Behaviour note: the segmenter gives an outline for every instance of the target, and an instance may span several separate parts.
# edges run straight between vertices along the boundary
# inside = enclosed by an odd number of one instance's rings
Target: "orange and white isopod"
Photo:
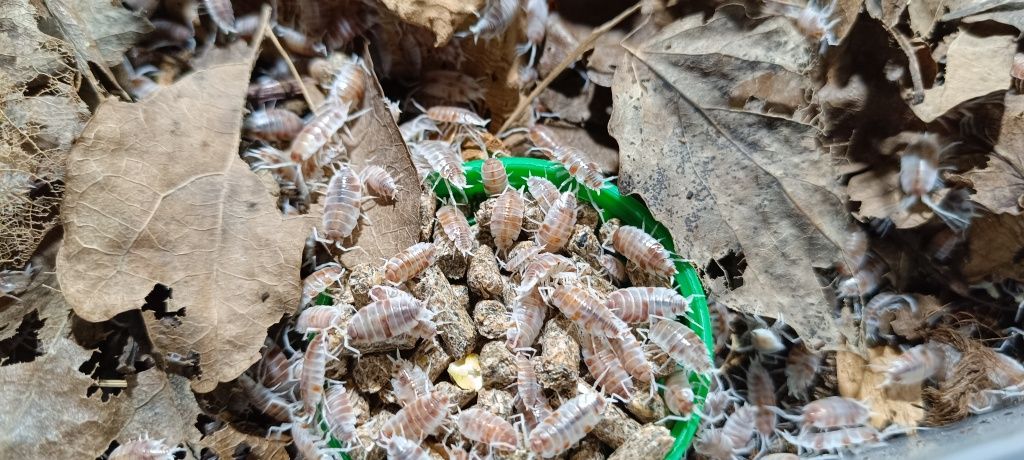
[[[795,398],[803,399],[807,397],[808,390],[814,382],[820,368],[822,359],[820,355],[809,350],[802,344],[798,344],[790,349],[787,356],[785,371],[787,388],[789,395]]]
[[[468,255],[472,252],[473,246],[473,240],[467,218],[458,209],[450,205],[440,207],[436,213],[436,217],[444,233],[460,252],[464,255]]]
[[[336,325],[341,317],[341,310],[333,305],[315,305],[303,310],[296,321],[295,331],[304,334],[311,332],[324,330]]]
[[[492,413],[480,408],[471,408],[461,412],[456,421],[461,435],[473,441],[484,444],[491,448],[514,449],[517,444],[516,431],[513,425],[504,419]]]
[[[496,200],[489,225],[495,245],[500,252],[505,253],[515,242],[519,238],[525,213],[525,201],[520,191],[508,187]]]
[[[427,242],[422,242],[413,245],[397,254],[393,257],[387,260],[384,266],[384,279],[388,282],[394,285],[399,285],[419,275],[434,262],[436,250],[434,244]]]
[[[303,408],[306,414],[313,414],[323,397],[326,365],[329,354],[328,346],[326,341],[327,333],[319,332],[310,342],[303,356],[299,385],[300,394],[303,404]]]
[[[597,393],[585,393],[577,396],[561,405],[558,409],[546,417],[530,432],[528,437],[530,451],[544,458],[550,458],[568,449],[587,435],[600,421],[607,404],[606,398]]]
[[[367,75],[360,59],[353,59],[342,64],[335,73],[328,93],[327,100],[345,103],[352,107],[359,107],[364,97],[367,84]]]
[[[510,272],[520,272],[525,269],[527,265],[534,257],[543,252],[543,249],[534,244],[520,245],[513,249],[506,260],[502,264],[504,269]]]
[[[547,308],[538,291],[532,290],[528,294],[518,297],[512,301],[511,318],[513,325],[507,332],[507,344],[510,350],[516,350],[532,346],[543,328]]]
[[[325,238],[332,241],[340,241],[350,236],[357,225],[361,210],[360,206],[362,199],[362,186],[357,174],[347,165],[342,165],[330,180],[326,194],[322,222],[323,229]]]
[[[443,141],[428,140],[417,143],[411,145],[411,153],[415,156],[419,156],[426,160],[433,171],[437,172],[440,177],[448,182],[452,185],[459,188],[466,188],[467,185],[465,172],[462,159],[458,152],[449,144]]]
[[[318,113],[296,136],[290,147],[290,158],[294,163],[302,164],[304,174],[309,176],[310,171],[318,165],[308,165],[314,156],[344,125],[349,119],[349,104],[324,104]]]
[[[270,108],[253,112],[244,120],[243,127],[247,136],[251,138],[269,141],[290,141],[304,128],[304,121],[292,111],[283,109]]]
[[[581,350],[583,359],[590,373],[595,379],[595,386],[623,401],[630,401],[635,390],[635,386],[631,377],[604,337],[591,337],[582,339]]]
[[[578,324],[582,330],[592,335],[604,337],[617,337],[629,332],[628,326],[610,311],[598,297],[587,289],[575,286],[563,286],[554,289],[550,296],[551,303],[562,312],[565,316]]]
[[[679,371],[672,374],[665,379],[664,386],[663,400],[671,413],[684,419],[688,419],[693,414],[695,406],[695,394],[689,382],[688,372],[684,371]]]
[[[627,273],[625,265],[617,258],[610,254],[603,254],[599,257],[599,261],[603,269],[605,274],[607,274],[611,281],[617,283],[624,283],[627,278]]]
[[[422,443],[400,436],[394,436],[383,441],[388,460],[394,459],[411,460],[429,460],[432,458],[425,447],[421,445]]]
[[[480,19],[470,27],[469,32],[475,36],[486,39],[494,38],[502,35],[514,20],[519,8],[519,0],[488,0],[483,10],[480,14]]]
[[[449,396],[438,391],[432,391],[429,395],[419,398],[403,408],[385,422],[380,431],[381,435],[384,439],[392,438],[397,435],[418,442],[434,432],[445,422],[449,415]]]
[[[867,423],[871,415],[871,409],[862,402],[854,399],[836,396],[832,396],[810,402],[803,407],[801,416],[795,419],[801,421],[804,427],[811,427],[819,429],[827,429],[863,425]]]
[[[656,322],[649,332],[648,339],[668,354],[668,356],[681,365],[701,373],[710,372],[713,366],[706,347],[698,335],[682,324],[668,320],[661,320]]]
[[[233,33],[237,31],[234,27],[235,21],[232,5],[230,0],[203,0],[204,5],[210,17],[214,22],[218,28],[227,33]]]
[[[344,274],[344,270],[342,266],[335,264],[331,264],[319,269],[303,279],[303,289],[301,297],[301,306],[307,305],[328,288],[340,280]]]
[[[248,398],[251,405],[264,414],[279,422],[286,422],[291,420],[292,410],[292,403],[288,400],[262,385],[246,374],[242,374],[238,379],[239,384]]]
[[[481,167],[481,175],[484,188],[487,194],[491,196],[502,193],[508,187],[508,178],[506,170],[502,161],[497,158],[492,157],[485,159]]]
[[[397,199],[398,187],[394,178],[389,172],[380,166],[372,165],[368,165],[362,171],[360,175],[361,180],[371,194],[384,198],[393,202]]]
[[[539,418],[543,418],[547,416],[547,407],[549,403],[537,378],[536,372],[532,360],[523,353],[518,353],[515,359],[517,369],[516,376],[516,387],[518,398],[523,404],[525,408]]]
[[[522,296],[527,294],[539,285],[553,279],[557,278],[567,272],[576,270],[572,260],[558,254],[542,253],[534,257],[525,267],[522,273],[520,285],[518,289],[519,296]]]
[[[647,358],[643,344],[631,333],[625,333],[618,337],[608,339],[611,348],[622,363],[623,368],[636,380],[647,383],[652,383],[654,376],[654,366]]]
[[[684,315],[690,311],[689,301],[673,289],[660,287],[632,287],[616,290],[609,294],[607,302],[608,307],[625,322],[631,324],[646,322],[652,316],[668,318]]]
[[[402,296],[384,299],[370,303],[362,308],[352,317],[347,326],[346,337],[354,343],[374,343],[383,341],[404,333],[412,331],[422,323],[431,323],[432,312],[426,308],[423,303],[411,297]]]
[[[313,39],[296,30],[276,23],[273,27],[274,34],[279,38],[281,43],[288,51],[307,57],[311,57],[322,56],[326,54],[326,47],[323,43]]]
[[[675,276],[678,272],[669,253],[659,241],[639,228],[632,226],[621,226],[612,234],[612,243],[615,250],[646,272],[656,275],[671,277]]]
[[[527,180],[527,189],[540,208],[542,212],[546,213],[555,203],[560,198],[560,193],[555,185],[544,177],[529,177]]]
[[[451,106],[435,106],[426,110],[426,116],[430,119],[437,122],[459,125],[482,127],[486,126],[488,121],[482,118],[474,112],[464,108]]]
[[[396,398],[400,405],[404,406],[410,404],[418,399],[429,395],[433,388],[433,385],[427,373],[420,367],[411,361],[400,359],[391,379],[391,384]]]
[[[576,198],[571,192],[565,192],[559,198],[548,210],[536,234],[536,240],[539,246],[543,247],[546,252],[557,252],[563,248],[571,236],[577,219]]]
[[[354,442],[357,415],[350,394],[342,384],[335,384],[326,389],[323,408],[323,418],[326,423],[333,438],[346,443]]]

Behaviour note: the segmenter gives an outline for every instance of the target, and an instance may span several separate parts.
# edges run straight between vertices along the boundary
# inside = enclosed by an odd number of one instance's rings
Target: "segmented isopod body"
[[[296,322],[295,330],[302,334],[315,331],[320,331],[336,325],[341,316],[341,310],[331,305],[316,305],[305,309],[300,314]]]
[[[548,210],[536,234],[536,240],[539,246],[543,247],[546,252],[557,252],[563,248],[571,236],[575,226],[577,217],[576,207],[577,203],[575,196],[570,192],[565,192],[559,198]]]
[[[481,169],[482,183],[487,194],[492,196],[502,193],[508,186],[507,174],[503,162],[497,158],[491,157],[484,160]]]
[[[367,84],[367,76],[360,59],[354,59],[343,63],[335,73],[328,93],[327,100],[345,103],[352,107],[359,107],[364,97]]]
[[[472,252],[473,246],[473,239],[467,219],[458,209],[449,205],[441,207],[436,213],[436,217],[446,235],[454,244],[456,248],[464,255],[468,255]]]
[[[260,15],[258,14],[249,14],[237,18],[234,22],[234,28],[236,33],[243,39],[247,40],[253,37],[258,30],[261,24]]]
[[[507,331],[507,344],[510,350],[515,350],[532,346],[543,328],[547,308],[538,291],[534,290],[523,296],[518,297],[512,301],[511,319],[514,326]]]
[[[323,397],[326,366],[329,353],[326,340],[327,334],[320,332],[310,341],[303,357],[299,388],[305,414],[313,414]]]
[[[227,33],[232,33],[236,32],[235,26],[235,19],[233,9],[230,0],[203,0],[207,12],[218,28]]]
[[[555,278],[565,271],[576,270],[571,260],[563,256],[549,253],[542,253],[534,257],[532,261],[528,263],[522,273],[520,285],[518,291],[520,296],[525,295],[539,285],[547,281]]]
[[[613,351],[605,338],[590,337],[589,339],[583,339],[581,349],[583,359],[590,373],[595,379],[595,385],[608,393],[616,396],[623,401],[629,401],[632,397],[635,387],[631,377]]]
[[[861,323],[864,330],[865,339],[872,344],[895,338],[891,333],[890,322],[900,310],[907,308],[912,312],[917,310],[917,303],[914,297],[907,295],[899,295],[886,292],[875,295],[864,307],[862,313],[862,319]]]
[[[585,393],[577,396],[561,405],[558,409],[543,419],[529,434],[529,447],[532,452],[544,458],[550,458],[568,449],[584,437],[599,423],[608,401],[598,393]]]
[[[434,262],[436,250],[434,244],[427,242],[422,242],[413,245],[392,257],[384,264],[384,279],[388,282],[395,285],[402,284],[420,274]]]
[[[611,281],[620,284],[626,281],[627,277],[627,273],[625,265],[617,258],[610,254],[603,254],[599,257],[599,261],[604,271],[609,277]]]
[[[608,339],[610,345],[616,356],[618,357],[626,371],[636,380],[647,383],[652,383],[654,376],[654,368],[651,362],[647,359],[644,347],[636,338],[632,333],[625,333],[618,337]]]
[[[739,454],[749,451],[749,447],[738,450],[734,448],[731,441],[725,434],[723,429],[716,428],[714,425],[704,425],[700,431],[694,443],[694,450],[698,453],[709,458],[717,460],[735,460]]]
[[[290,157],[293,162],[302,164],[304,173],[308,174],[309,169],[306,164],[330,139],[333,135],[339,131],[349,119],[349,105],[343,104],[325,104],[315,118],[308,123],[298,134],[291,145]]]
[[[554,131],[548,127],[543,125],[536,124],[528,129],[528,134],[531,142],[537,147],[546,151],[549,156],[555,157],[555,151],[564,149],[567,145],[561,143]]]
[[[470,126],[483,127],[489,122],[472,111],[460,107],[448,106],[434,106],[426,110],[426,116],[430,119],[436,122]]]
[[[150,439],[146,437],[141,439],[129,441],[120,445],[109,454],[108,460],[171,460],[175,459],[175,454],[179,452],[184,452],[183,448],[176,447],[172,448],[167,446],[162,439]]]
[[[542,212],[546,214],[559,198],[561,194],[556,186],[551,182],[545,178],[541,177],[529,177],[527,180],[527,189],[538,205]]]
[[[303,289],[301,299],[301,305],[304,306],[313,301],[316,297],[343,277],[344,271],[342,266],[336,264],[332,264],[319,269],[303,279]]]
[[[430,140],[417,143],[412,145],[414,154],[422,157],[441,178],[447,181],[452,185],[459,188],[466,188],[467,184],[465,172],[461,156],[447,142]]]
[[[804,449],[816,451],[835,451],[855,445],[878,442],[882,437],[876,428],[865,426],[859,426],[838,430],[821,432],[803,431],[796,436],[783,431],[779,433],[791,444]]]
[[[546,417],[548,401],[543,393],[543,389],[537,379],[536,371],[530,358],[521,353],[516,355],[516,367],[517,365],[516,384],[517,394],[519,399],[528,411],[532,413],[536,418],[542,419]]]
[[[294,380],[290,380],[291,376],[289,371],[292,366],[293,362],[285,355],[283,350],[271,341],[268,340],[268,345],[259,363],[257,371],[259,378],[259,382],[264,386],[270,389],[278,389],[282,387],[290,387]]]
[[[328,448],[327,442],[319,431],[313,426],[306,422],[297,422],[292,425],[290,432],[296,450],[303,459],[326,459],[337,458],[333,450]]]
[[[250,404],[262,413],[280,422],[286,422],[290,420],[292,412],[291,407],[291,402],[257,382],[246,374],[242,374],[238,379],[239,383],[249,400]]]
[[[530,57],[527,64],[527,68],[532,68],[535,61],[537,50],[545,38],[547,21],[549,14],[549,8],[547,0],[527,0],[525,9],[526,13],[525,28],[526,43],[521,45],[517,46],[517,53],[521,54],[530,53]]]
[[[959,352],[946,344],[938,342],[928,342],[909,349],[881,369],[886,376],[882,386],[893,384],[903,385],[916,384],[937,375],[940,371],[953,366],[960,356]]]
[[[417,399],[400,410],[393,416],[387,420],[381,428],[381,434],[384,439],[391,438],[397,435],[419,442],[439,428],[448,416],[449,397],[438,391],[432,391],[429,395]]]
[[[271,101],[284,99],[301,93],[301,87],[297,80],[292,79],[280,80],[266,78],[250,84],[247,91],[247,99],[257,105]]]
[[[734,398],[729,391],[719,390],[715,390],[708,393],[706,397],[703,409],[704,416],[702,418],[710,423],[716,423],[725,418],[730,409],[739,398]]]
[[[629,333],[629,328],[625,323],[604,306],[603,302],[588,290],[584,288],[572,286],[556,288],[550,296],[551,303],[561,311],[565,316],[578,324],[583,330],[592,335],[606,337],[617,337],[624,334]]]
[[[461,435],[473,441],[485,444],[492,448],[513,449],[517,446],[516,430],[511,423],[492,413],[479,408],[471,408],[461,412],[456,420]]]
[[[421,325],[432,326],[432,312],[426,308],[424,304],[414,298],[402,296],[389,298],[373,302],[360,309],[351,319],[347,327],[347,337],[354,343],[374,343],[383,341],[407,332],[418,333]]]
[[[354,406],[345,387],[341,384],[334,384],[327,389],[324,397],[323,418],[327,425],[333,438],[346,443],[354,442],[355,436],[356,414]]]
[[[520,191],[508,187],[497,199],[493,208],[489,226],[496,247],[501,253],[505,253],[515,242],[519,238],[525,213],[525,201]]]
[[[678,363],[696,371],[700,373],[706,373],[711,371],[712,365],[707,348],[696,333],[678,322],[666,320],[656,321],[650,332],[648,338]]]
[[[428,460],[432,458],[426,449],[421,447],[420,443],[400,436],[395,436],[385,440],[386,448],[386,452],[389,460]]]
[[[732,446],[736,449],[745,449],[751,442],[755,432],[755,420],[757,409],[752,406],[746,405],[739,408],[727,418],[722,430],[724,436],[728,438]]]
[[[357,225],[361,212],[360,205],[362,198],[362,186],[358,177],[348,165],[342,165],[330,180],[326,194],[322,222],[323,229],[325,238],[332,241],[340,241],[350,236]]]
[[[690,312],[689,301],[673,289],[660,287],[631,287],[617,290],[610,293],[607,302],[608,308],[624,321],[630,324],[646,322],[653,316],[672,319]]]
[[[486,39],[494,38],[502,35],[512,22],[518,10],[519,0],[488,0],[486,5],[477,22],[470,27],[469,31],[475,36]]]
[[[870,408],[860,401],[845,397],[833,396],[810,402],[802,408],[802,423],[804,427],[812,427],[820,429],[826,429],[855,426],[866,424],[871,414]]]
[[[684,417],[688,417],[692,414],[695,407],[694,403],[695,395],[689,381],[687,372],[683,371],[679,371],[674,373],[667,377],[664,383],[665,390],[663,396],[664,401],[670,412],[676,415]]]
[[[885,261],[879,257],[868,254],[859,269],[855,270],[853,274],[839,282],[837,288],[837,295],[842,298],[858,297],[870,295],[878,289],[884,278],[885,274],[889,269]]]
[[[775,386],[769,373],[758,360],[754,359],[749,366],[747,375],[748,393],[748,399],[752,405],[756,407],[755,422],[756,430],[763,439],[767,439],[774,434],[777,420],[776,414],[772,410],[776,405]]]
[[[405,297],[414,300],[418,300],[412,294],[395,287],[383,285],[376,285],[371,287],[367,294],[372,301],[378,301],[390,298]]]
[[[756,328],[750,330],[750,337],[751,345],[757,352],[765,354],[777,353],[786,349],[786,347],[780,336],[772,329],[764,327]]]
[[[821,356],[808,350],[804,345],[801,344],[790,349],[787,358],[785,371],[787,388],[790,395],[795,398],[807,398],[809,388],[813,384],[821,364]]]
[[[526,269],[527,264],[531,262],[533,258],[542,253],[543,249],[534,244],[528,244],[515,247],[509,255],[507,260],[503,264],[504,269],[511,272],[521,272]]]
[[[429,377],[424,370],[412,362],[407,360],[400,360],[391,380],[392,387],[396,398],[401,405],[408,405],[418,399],[428,395],[432,390],[433,385]]]
[[[617,252],[636,264],[640,269],[652,274],[671,277],[678,273],[669,253],[656,239],[639,228],[631,226],[621,226],[612,234],[612,245]]]
[[[584,153],[575,147],[569,147],[556,152],[555,160],[559,162],[575,180],[591,190],[600,190],[604,185],[607,179],[601,173],[599,167],[591,161],[587,161]]]
[[[368,165],[361,171],[361,180],[370,192],[377,197],[382,197],[393,202],[397,199],[398,187],[394,178],[384,168],[374,165]]]
[[[326,54],[326,46],[322,43],[313,39],[294,29],[278,24],[273,26],[273,33],[279,38],[282,45],[290,52],[294,53],[307,57],[311,57],[322,56]]]

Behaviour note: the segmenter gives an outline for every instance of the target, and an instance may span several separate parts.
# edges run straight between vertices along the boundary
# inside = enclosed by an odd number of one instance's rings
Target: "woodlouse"
[[[262,385],[246,374],[242,374],[238,379],[239,384],[248,398],[251,405],[264,414],[279,422],[288,422],[292,416],[292,403],[278,394]]]
[[[493,208],[489,227],[498,251],[505,254],[520,236],[525,212],[525,205],[524,198],[518,190],[508,188],[498,197]]]
[[[623,401],[630,401],[636,388],[631,377],[604,337],[590,337],[582,339],[581,348],[583,360],[591,374],[595,379],[595,386]]]
[[[203,0],[203,3],[210,17],[214,22],[218,28],[227,33],[235,33],[235,19],[232,5],[230,0]]]
[[[610,254],[603,254],[599,257],[599,261],[605,273],[613,283],[623,284],[627,278],[627,273],[625,265],[617,258]]]
[[[416,460],[429,460],[433,457],[429,456],[428,450],[421,446],[421,443],[415,441],[401,436],[394,436],[384,441],[385,446],[385,450],[389,459]]]
[[[699,373],[707,373],[711,371],[713,366],[706,347],[699,337],[691,330],[678,322],[667,320],[661,320],[656,322],[649,332],[649,340],[667,353],[670,358],[682,365]]]
[[[659,287],[630,287],[616,290],[609,294],[607,301],[608,308],[626,323],[635,324],[649,321],[651,316],[670,318],[684,315],[690,312],[690,302],[674,289]]]
[[[511,251],[506,260],[502,262],[502,268],[510,272],[522,272],[533,259],[535,257],[543,252],[543,249],[536,245],[528,245],[515,246]]]
[[[544,324],[547,308],[538,291],[534,290],[513,300],[511,310],[511,319],[514,326],[507,331],[507,345],[512,351],[532,346],[535,341],[540,334]]]
[[[907,295],[900,295],[886,292],[882,292],[874,296],[863,308],[861,324],[864,332],[865,339],[871,344],[877,344],[896,338],[892,334],[890,322],[900,310],[909,309],[911,313],[916,312],[918,303],[914,297]]]
[[[431,170],[438,173],[441,178],[447,181],[452,185],[458,188],[467,188],[466,176],[461,157],[448,142],[428,140],[413,144],[411,151],[415,156],[421,156],[430,166]]]
[[[396,435],[418,442],[422,441],[425,437],[435,432],[449,416],[449,397],[437,391],[433,391],[428,395],[417,399],[400,410],[385,422],[380,431],[381,435],[384,439],[392,438]]]
[[[335,73],[327,97],[327,101],[334,101],[347,104],[352,107],[359,107],[364,97],[367,84],[367,76],[360,59],[353,59],[342,64]]]
[[[536,240],[539,246],[543,247],[546,252],[557,252],[563,248],[571,236],[577,219],[577,213],[576,208],[577,204],[575,196],[570,192],[565,192],[559,198],[548,210],[536,234]]]
[[[556,186],[551,182],[545,178],[541,177],[529,177],[527,180],[527,189],[540,208],[542,212],[546,213],[551,208],[561,195]]]
[[[752,448],[751,442],[753,439],[756,429],[755,424],[757,410],[754,406],[744,405],[739,408],[727,418],[722,430],[723,435],[728,438],[736,453],[747,452]]]
[[[755,421],[756,430],[763,441],[769,439],[775,432],[777,420],[776,413],[772,410],[776,408],[775,386],[771,376],[758,359],[754,359],[747,370],[748,400],[756,408]]]
[[[322,219],[322,224],[324,236],[328,241],[340,241],[350,236],[357,225],[361,212],[360,205],[362,201],[362,186],[357,175],[348,165],[342,165],[330,180],[326,194]]]
[[[359,310],[351,319],[347,325],[346,336],[352,343],[360,344],[380,342],[391,338],[403,333],[410,332],[419,335],[423,326],[428,330],[433,329],[432,312],[425,307],[423,303],[411,297],[402,296],[384,299],[372,302]]]
[[[335,458],[336,449],[330,449],[327,444],[327,440],[323,436],[316,428],[307,422],[301,422],[293,423],[290,431],[296,450],[303,459],[323,459]]]
[[[402,284],[409,280],[414,278],[434,263],[436,250],[432,243],[422,242],[413,245],[397,254],[393,257],[387,260],[384,266],[384,279],[389,283],[396,285]]]
[[[885,379],[882,383],[882,387],[894,384],[901,385],[917,384],[937,375],[941,372],[947,372],[960,358],[960,353],[952,347],[946,344],[938,342],[927,342],[911,348],[884,366],[875,366],[876,370],[885,373]]]
[[[435,122],[476,127],[483,127],[487,125],[488,121],[482,118],[474,112],[464,108],[451,106],[435,106],[426,110],[426,116]]]
[[[481,173],[482,181],[486,194],[493,196],[502,193],[508,187],[508,179],[506,170],[503,163],[497,158],[492,157],[485,159],[481,167]]]
[[[483,10],[480,14],[480,19],[470,27],[469,32],[476,37],[487,39],[495,38],[502,35],[513,21],[518,11],[519,4],[519,0],[488,0]]]
[[[525,295],[538,286],[555,279],[562,277],[567,273],[576,270],[571,260],[558,254],[544,253],[540,253],[534,257],[523,269],[519,287],[517,292],[521,296]]]
[[[244,120],[243,127],[248,137],[274,142],[279,141],[290,141],[304,128],[304,121],[292,111],[281,109],[270,108],[253,112]]]
[[[795,436],[782,430],[780,434],[790,443],[802,449],[816,451],[837,451],[855,445],[878,442],[882,439],[881,433],[876,428],[865,426],[859,426],[833,431],[818,432],[804,431]]]
[[[583,330],[592,335],[606,337],[616,337],[629,333],[629,328],[625,323],[604,306],[603,302],[595,295],[585,288],[573,286],[554,288],[550,296],[551,303],[562,312],[565,316],[578,324]]]
[[[313,177],[318,167],[323,166],[317,163],[315,156],[324,146],[344,125],[349,119],[349,105],[343,104],[325,104],[320,111],[298,134],[293,141],[290,148],[290,157],[293,162],[301,165],[303,173],[306,177]]]
[[[393,176],[386,170],[380,166],[372,165],[365,166],[360,174],[360,179],[369,191],[375,196],[394,202],[397,198],[399,188]]]
[[[331,264],[319,269],[303,279],[303,289],[301,297],[301,306],[307,305],[315,299],[320,294],[340,280],[344,275],[344,270],[342,266],[335,264]]]
[[[299,383],[299,388],[305,414],[313,414],[323,397],[326,368],[329,353],[326,333],[319,332],[309,343],[303,357]]]
[[[517,372],[516,373],[516,383],[517,397],[523,404],[526,410],[533,414],[536,418],[541,419],[546,418],[549,412],[547,399],[543,392],[543,389],[537,379],[536,371],[530,358],[521,353],[516,355],[515,359]]]
[[[296,322],[295,331],[301,334],[305,334],[309,332],[321,331],[337,325],[342,313],[340,309],[331,305],[316,305],[305,309],[301,312]]]
[[[654,366],[647,358],[643,344],[637,340],[635,336],[631,333],[625,333],[618,337],[607,339],[612,349],[621,362],[624,369],[635,379],[649,384],[653,382],[654,376]]]
[[[335,384],[327,388],[324,399],[323,412],[323,418],[327,425],[330,433],[333,438],[345,443],[352,443],[355,439],[356,431],[356,410],[350,398],[350,394],[342,384]]]
[[[530,451],[544,458],[550,458],[568,449],[588,434],[600,421],[607,404],[606,399],[597,393],[583,393],[567,401],[556,410],[542,420],[528,435]]]
[[[834,396],[815,400],[802,407],[802,415],[798,417],[786,416],[788,418],[802,423],[803,427],[811,427],[819,429],[826,429],[857,426],[866,424],[870,418],[871,412],[870,408],[861,401],[843,397]]]
[[[462,411],[457,418],[457,425],[461,435],[473,441],[487,445],[489,448],[514,449],[517,444],[516,430],[511,423],[492,413],[479,408],[471,408]]]
[[[689,382],[688,373],[684,371],[679,371],[672,374],[666,378],[663,385],[664,389],[663,399],[667,407],[671,413],[683,420],[687,420],[693,414],[695,407],[695,394]]]
[[[400,404],[407,405],[422,397],[429,395],[432,390],[433,385],[429,377],[424,370],[412,362],[407,360],[399,360],[391,380],[392,388],[396,398]]]
[[[675,276],[678,272],[669,253],[661,243],[641,229],[633,226],[621,226],[612,234],[612,243],[615,251],[622,255],[646,272],[656,275],[669,277]]]
[[[323,43],[313,39],[296,30],[276,23],[273,27],[274,34],[279,38],[282,45],[290,52],[306,57],[322,56],[326,54],[326,47]]]
[[[809,389],[814,382],[821,365],[821,356],[807,349],[802,343],[791,348],[787,356],[785,371],[787,388],[789,395],[795,398],[803,399],[807,398]]]
[[[445,234],[454,244],[456,248],[464,255],[468,255],[472,253],[473,245],[474,240],[466,217],[456,207],[449,205],[440,207],[436,214],[436,218]]]
[[[525,31],[526,43],[517,46],[517,53],[522,54],[529,52],[530,56],[525,66],[532,67],[536,60],[536,53],[544,39],[546,32],[546,28],[549,12],[549,8],[547,0],[527,0],[525,10],[526,14]]]

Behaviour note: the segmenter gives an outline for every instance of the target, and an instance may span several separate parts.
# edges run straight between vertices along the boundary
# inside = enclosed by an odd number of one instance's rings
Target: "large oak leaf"
[[[620,179],[623,190],[643,197],[656,217],[670,229],[680,254],[704,264],[733,252],[742,253],[747,264],[741,288],[712,292],[728,305],[746,312],[775,317],[781,316],[813,345],[836,344],[840,336],[831,315],[832,306],[814,270],[829,266],[841,258],[838,242],[848,221],[829,156],[817,143],[818,130],[789,116],[805,107],[793,107],[793,88],[809,89],[814,85],[803,73],[812,65],[815,47],[800,35],[789,21],[777,17],[750,27],[732,18],[716,17],[705,23],[697,16],[677,21],[639,47],[629,47],[613,83],[614,105],[610,129],[620,145]]]
[[[200,392],[211,391],[217,383],[232,380],[258,359],[267,328],[296,307],[300,292],[299,265],[306,234],[304,222],[283,218],[261,183],[237,154],[247,84],[255,55],[254,49],[239,47],[226,54],[217,64],[200,69],[141,103],[132,104],[109,100],[100,106],[70,156],[66,196],[62,212],[67,234],[57,262],[58,275],[67,300],[78,315],[90,321],[101,321],[142,306],[156,283],[172,289],[167,308],[179,316],[158,318],[151,312],[143,316],[157,351],[198,357],[198,374],[193,377],[193,388]]]

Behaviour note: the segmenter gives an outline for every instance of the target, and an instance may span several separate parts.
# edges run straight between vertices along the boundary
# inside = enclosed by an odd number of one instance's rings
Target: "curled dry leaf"
[[[950,11],[941,17],[941,21],[949,21],[960,20],[965,23],[976,23],[986,21],[992,21],[1002,23],[1016,28],[1024,32],[1024,5],[1014,0],[984,0],[980,1],[970,0],[959,0],[948,6]]]
[[[995,213],[1020,214],[1024,200],[1024,160],[1021,149],[1024,144],[1024,95],[1007,92],[1004,99],[1005,104],[999,136],[999,143],[991,155],[985,168],[970,171],[965,174],[966,178],[973,182],[973,187],[976,191],[972,199]]]
[[[950,45],[945,58],[946,70],[943,85],[925,90],[923,103],[912,106],[913,111],[922,121],[931,122],[961,103],[993,92],[1007,89],[1010,84],[1010,69],[1016,48],[1015,37],[1011,35],[979,35],[967,28],[961,28],[957,36]]]
[[[433,32],[435,39],[434,45],[438,47],[447,44],[456,31],[473,22],[476,18],[475,13],[480,11],[485,4],[485,0],[412,0],[382,0],[383,5],[393,12],[405,22],[426,28]]]
[[[178,375],[167,374],[157,368],[151,368],[135,376],[129,383],[127,399],[121,394],[116,401],[126,406],[122,409],[125,414],[122,428],[116,438],[120,444],[149,435],[157,435],[169,445],[198,442],[201,435],[195,423],[200,412],[196,399],[190,388],[189,379]]]
[[[925,416],[921,400],[921,385],[891,386],[883,389],[881,385],[885,378],[883,373],[875,372],[872,367],[884,367],[901,354],[893,347],[878,347],[868,349],[869,360],[865,361],[861,356],[853,352],[841,351],[836,353],[836,368],[840,395],[864,401],[871,409],[870,423],[878,429],[882,429],[893,423],[905,427],[915,427]]]
[[[249,449],[250,457],[262,460],[286,460],[291,459],[285,447],[292,441],[286,436],[282,436],[276,439],[263,436],[249,434],[239,431],[229,424],[219,430],[203,438],[198,444],[201,449],[209,449],[221,459],[235,458],[236,453],[241,446]]]
[[[17,294],[18,299],[11,304],[0,309],[0,341],[6,340],[16,334],[28,315],[42,322],[42,326],[38,330],[33,332],[38,342],[40,351],[48,349],[56,339],[63,337],[69,331],[70,309],[58,288],[57,277],[53,271],[56,254],[60,245],[59,241],[40,248],[33,260],[34,267],[37,271],[24,292]],[[0,355],[7,350],[0,349]]]
[[[351,162],[359,172],[367,165],[373,164],[383,167],[395,178],[399,188],[398,198],[393,201],[375,201],[366,211],[367,220],[357,229],[357,237],[353,243],[363,249],[348,251],[341,257],[344,264],[349,267],[362,263],[378,264],[381,258],[388,258],[419,241],[420,221],[420,184],[407,147],[389,111],[376,75],[372,71],[364,99],[370,111],[356,120],[351,130],[355,139],[349,152]],[[372,70],[369,53],[365,53],[365,61]]]
[[[749,313],[775,317],[783,315],[803,339],[816,346],[838,342],[840,334],[831,316],[832,307],[815,273],[815,267],[828,267],[841,258],[839,246],[847,220],[829,156],[818,146],[815,127],[788,118],[778,109],[771,115],[744,107],[784,107],[771,93],[751,94],[741,107],[731,96],[738,86],[747,91],[758,86],[749,84],[769,73],[808,89],[813,83],[803,74],[818,51],[785,18],[770,18],[748,31],[729,18],[716,17],[703,24],[700,17],[687,17],[670,26],[640,47],[631,47],[615,73],[613,114],[610,129],[620,145],[620,184],[624,191],[642,196],[655,216],[670,229],[681,255],[703,264],[726,256],[730,251],[743,254],[747,263],[742,286],[733,291],[714,292],[724,303]]]
[[[896,26],[900,20],[900,18],[910,2],[910,0],[865,0],[863,3],[868,14],[879,21],[888,28]]]
[[[308,227],[304,221],[283,218],[258,178],[237,155],[248,78],[255,54],[254,50],[236,46],[218,65],[200,69],[137,105],[109,100],[100,106],[71,154],[64,207],[65,243],[58,256],[57,273],[67,300],[78,315],[89,321],[104,321],[119,313],[141,307],[156,283],[170,287],[169,315],[159,319],[151,311],[143,314],[157,352],[199,357],[193,388],[201,393],[211,391],[219,382],[231,381],[257,360],[268,328],[296,306],[301,288],[298,269]]]
[[[988,215],[974,221],[968,232],[968,255],[962,270],[968,282],[975,283],[986,281],[998,281],[1008,279],[1024,280],[1024,266],[1020,262],[1018,252],[1015,248],[1024,247],[1024,216],[1009,214]]]

